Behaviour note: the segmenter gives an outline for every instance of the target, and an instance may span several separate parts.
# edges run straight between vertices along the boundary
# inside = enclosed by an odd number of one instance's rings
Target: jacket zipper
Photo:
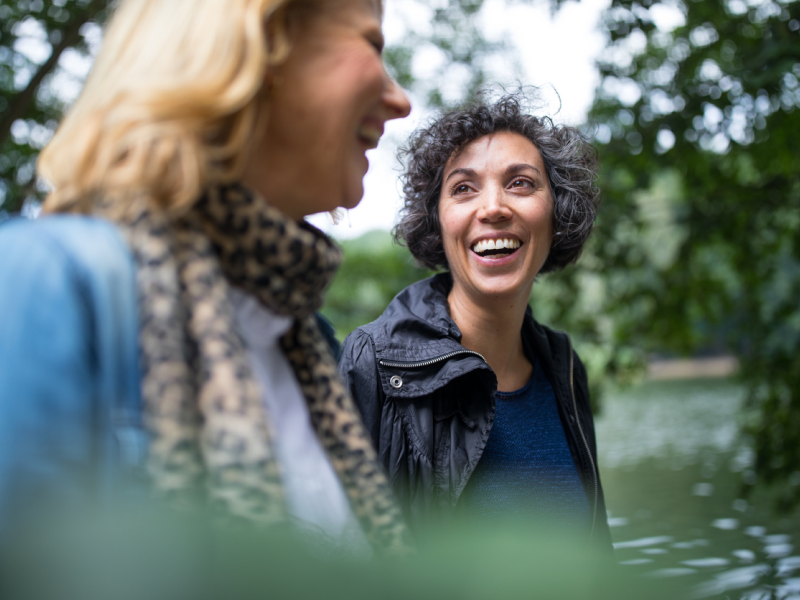
[[[574,358],[570,340],[568,338],[568,344],[570,360],[570,389],[577,426],[588,455],[592,469],[594,488],[594,504],[591,529],[589,539],[593,538],[593,533],[595,529],[598,500],[598,478],[595,463],[581,424],[577,408],[577,404],[574,389]]]
[[[485,358],[479,353],[469,350],[464,349],[464,350],[453,351],[432,359],[421,361],[404,363],[382,360],[378,363],[383,366],[397,368],[417,368],[424,367],[438,363],[458,355],[466,354],[478,356],[485,362],[486,362]]]

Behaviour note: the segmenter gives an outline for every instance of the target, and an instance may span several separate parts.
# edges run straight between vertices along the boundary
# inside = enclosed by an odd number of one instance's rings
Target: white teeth
[[[358,136],[376,147],[382,135],[382,131],[377,127],[366,124],[362,124],[358,130]]]
[[[491,240],[491,239],[479,241],[473,246],[472,250],[477,253],[482,253],[488,250],[492,250],[509,249],[513,250],[519,248],[521,244],[519,240],[511,238],[502,238],[504,239]]]

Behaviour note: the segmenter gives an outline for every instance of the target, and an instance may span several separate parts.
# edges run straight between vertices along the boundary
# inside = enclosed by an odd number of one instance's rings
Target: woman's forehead
[[[514,132],[500,131],[481,136],[465,145],[460,151],[449,158],[444,167],[445,174],[454,169],[466,167],[493,166],[497,163],[506,163],[510,161],[524,162],[529,163],[539,169],[543,166],[543,160],[537,146],[523,135]]]

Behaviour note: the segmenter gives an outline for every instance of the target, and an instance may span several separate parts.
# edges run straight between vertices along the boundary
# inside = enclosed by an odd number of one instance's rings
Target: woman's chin
[[[343,196],[340,200],[340,202],[336,208],[346,209],[348,210],[356,208],[361,203],[364,193],[363,183],[359,180],[358,184],[351,187]]]
[[[363,197],[363,187],[359,186],[358,188],[337,197],[330,195],[317,197],[313,203],[308,203],[307,212],[303,216],[309,216],[313,214],[331,213],[334,214],[338,213],[343,215],[343,211],[353,209],[359,205]]]
[[[532,288],[532,283],[519,277],[518,274],[507,274],[491,277],[482,276],[472,278],[468,285],[462,287],[469,287],[474,292],[469,294],[477,305],[495,305],[499,302],[516,304],[521,297],[527,300]]]

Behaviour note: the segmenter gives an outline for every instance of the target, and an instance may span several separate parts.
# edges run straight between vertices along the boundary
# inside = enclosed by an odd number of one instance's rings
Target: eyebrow
[[[452,170],[445,180],[446,183],[449,179],[455,175],[462,174],[466,175],[470,177],[474,177],[476,175],[476,171],[472,169],[466,168],[460,168]]]
[[[536,167],[532,165],[525,163],[519,163],[521,164],[510,165],[506,170],[506,174],[516,173],[524,170],[529,169],[534,171],[540,175],[542,175],[541,171]]]
[[[511,165],[505,171],[506,174],[511,174],[526,170],[527,169],[533,170],[541,176],[541,171],[535,166],[525,163],[521,163],[517,164]],[[463,174],[469,177],[473,177],[477,175],[475,170],[468,168],[458,168],[450,172],[445,180],[446,183],[453,175]]]

